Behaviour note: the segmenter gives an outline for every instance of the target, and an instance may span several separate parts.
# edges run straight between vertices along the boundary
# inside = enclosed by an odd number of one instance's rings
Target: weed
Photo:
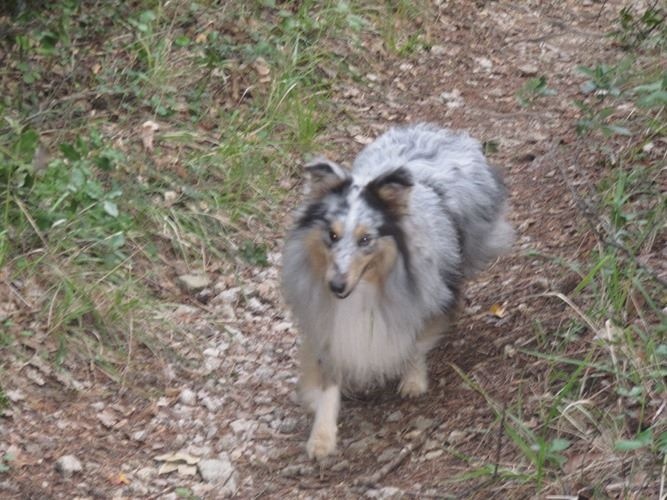
[[[477,466],[456,479],[487,476],[490,480],[533,484],[537,491],[569,491],[572,484],[585,482],[590,493],[606,497],[608,484],[621,473],[628,488],[642,488],[665,472],[667,423],[664,417],[664,395],[667,391],[665,285],[662,265],[667,207],[664,190],[664,178],[665,84],[664,62],[649,49],[665,45],[664,20],[651,13],[638,22],[648,28],[633,38],[632,54],[614,63],[606,62],[579,69],[586,79],[580,89],[587,96],[578,103],[582,116],[575,126],[581,140],[579,147],[597,160],[601,174],[595,187],[587,191],[571,185],[571,190],[597,241],[588,261],[571,262],[563,258],[540,256],[580,276],[580,283],[567,295],[558,292],[541,294],[564,303],[573,315],[553,332],[536,320],[534,349],[521,349],[513,355],[525,358],[527,365],[539,366],[539,377],[532,368],[530,393],[535,401],[526,401],[522,394],[503,405],[466,374],[454,367],[464,382],[483,396],[496,415],[494,426],[501,427],[503,441],[521,457],[509,466],[473,457],[462,457]],[[548,88],[545,77],[530,80],[516,95],[522,105],[535,104]],[[640,29],[627,23],[627,11],[620,17],[621,30]],[[565,182],[572,182],[564,172]]]
[[[638,48],[643,45],[656,48],[664,48],[667,41],[667,23],[665,23],[667,12],[661,2],[658,1],[648,2],[643,11],[638,12],[631,6],[627,6],[621,9],[618,20],[618,28],[610,34],[625,48],[628,49]]]
[[[517,100],[521,106],[526,107],[534,103],[538,98],[548,96],[556,95],[555,89],[549,88],[547,85],[547,79],[544,75],[539,77],[532,78],[526,82],[516,94]]]
[[[257,244],[249,241],[245,242],[241,248],[241,254],[246,261],[250,264],[264,267],[269,265],[267,257],[267,249],[266,245],[262,244]]]
[[[0,474],[5,473],[10,471],[11,463],[14,459],[15,458],[11,455],[5,452],[0,459]]]
[[[416,43],[400,29],[400,21],[413,15],[405,2],[390,8],[393,18],[374,5],[343,2],[182,2],[104,3],[93,9],[79,0],[45,4],[39,9],[22,9],[23,1],[11,4],[11,28],[4,39],[0,107],[0,262],[7,279],[22,284],[35,302],[25,301],[39,326],[37,335],[46,335],[48,359],[60,365],[82,357],[117,380],[117,363],[136,351],[129,343],[138,342],[152,347],[160,344],[147,335],[130,339],[131,321],[147,318],[155,283],[169,279],[164,262],[201,267],[217,260],[226,270],[242,260],[252,265],[266,265],[273,243],[261,239],[288,191],[286,181],[302,158],[318,146],[318,138],[333,111],[327,102],[332,86],[330,75],[352,71],[364,31],[377,34],[388,22],[408,53]],[[140,124],[149,119],[161,124],[152,149],[141,148]],[[350,57],[343,59],[331,48],[345,43]],[[22,329],[18,326],[7,333],[8,343]],[[148,323],[140,328],[149,332],[156,327]]]

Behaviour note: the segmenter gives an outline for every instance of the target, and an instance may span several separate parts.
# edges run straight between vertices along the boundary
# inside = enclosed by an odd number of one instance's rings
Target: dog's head
[[[305,230],[304,242],[307,246],[311,269],[320,275],[334,294],[341,299],[350,295],[361,279],[380,285],[401,256],[407,269],[409,269],[409,257],[400,220],[407,213],[412,185],[412,179],[408,170],[401,167],[384,173],[369,181],[356,179],[340,166],[326,159],[318,158],[306,166],[309,177],[307,188],[307,205],[296,225]]]

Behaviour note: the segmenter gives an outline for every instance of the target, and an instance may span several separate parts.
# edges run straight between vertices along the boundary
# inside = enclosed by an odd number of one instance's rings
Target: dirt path
[[[497,2],[444,2],[438,19],[423,20],[435,44],[430,51],[400,60],[377,47],[361,82],[340,86],[336,104],[339,113],[354,117],[355,130],[330,128],[331,156],[349,161],[362,144],[396,122],[431,121],[467,130],[490,145],[490,160],[504,168],[513,203],[512,219],[520,234],[513,255],[499,262],[467,288],[467,306],[456,328],[432,354],[430,363],[431,391],[415,401],[400,400],[391,390],[371,395],[365,400],[345,401],[341,416],[339,454],[329,463],[318,465],[308,460],[303,450],[311,420],[294,401],[296,332],[282,305],[278,285],[279,254],[270,254],[270,269],[249,269],[234,281],[216,283],[215,297],[204,307],[186,300],[170,308],[167,319],[180,322],[189,334],[168,340],[182,359],[146,370],[136,385],[145,387],[145,394],[118,390],[101,379],[84,381],[84,391],[65,393],[49,380],[37,390],[12,391],[13,413],[0,437],[18,450],[20,467],[0,484],[0,496],[20,498],[126,497],[175,498],[189,494],[215,499],[234,490],[239,498],[280,498],[413,497],[510,498],[531,497],[534,485],[488,481],[489,475],[450,482],[475,467],[515,463],[517,452],[499,433],[499,419],[494,407],[479,394],[484,391],[497,405],[525,398],[527,407],[546,390],[537,363],[514,352],[534,341],[533,321],[538,318],[544,328],[555,327],[568,316],[561,302],[536,295],[546,289],[567,291],[572,281],[538,254],[574,258],[592,246],[559,174],[558,165],[568,168],[576,161],[573,124],[578,113],[573,103],[581,82],[574,69],[600,59],[601,53],[614,50],[603,34],[609,30],[620,2]],[[211,473],[230,478],[224,488],[202,480],[193,467],[166,474],[158,473],[170,457],[154,458],[180,451],[197,461],[210,458]],[[530,78],[543,75],[557,93],[523,109],[514,95]],[[52,465],[65,454],[80,459],[84,474],[62,475]],[[491,317],[486,311],[497,302],[508,312],[502,319]],[[562,484],[552,488],[555,495],[576,492],[577,484]],[[461,370],[482,389],[473,391],[453,367]],[[276,227],[287,227],[287,211],[278,218]],[[40,369],[29,366],[25,368],[40,377]],[[164,396],[152,398],[156,385]]]

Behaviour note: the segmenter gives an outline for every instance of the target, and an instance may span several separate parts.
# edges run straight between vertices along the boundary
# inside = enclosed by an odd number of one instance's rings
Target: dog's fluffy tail
[[[488,227],[488,231],[480,241],[478,241],[476,247],[470,248],[472,245],[464,249],[464,272],[467,278],[472,277],[480,271],[484,269],[497,258],[508,252],[511,248],[516,238],[514,230],[507,219],[507,208],[505,205],[499,215],[490,227]]]

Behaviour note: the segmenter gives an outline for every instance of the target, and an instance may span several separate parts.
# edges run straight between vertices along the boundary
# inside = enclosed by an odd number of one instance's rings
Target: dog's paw
[[[330,455],[335,451],[336,445],[336,429],[322,429],[313,429],[306,445],[306,450],[309,458],[320,460]]]
[[[422,370],[417,368],[412,370],[403,375],[398,388],[399,394],[403,397],[407,397],[411,398],[420,396],[426,392],[428,388],[428,382],[427,375],[424,370]]]

